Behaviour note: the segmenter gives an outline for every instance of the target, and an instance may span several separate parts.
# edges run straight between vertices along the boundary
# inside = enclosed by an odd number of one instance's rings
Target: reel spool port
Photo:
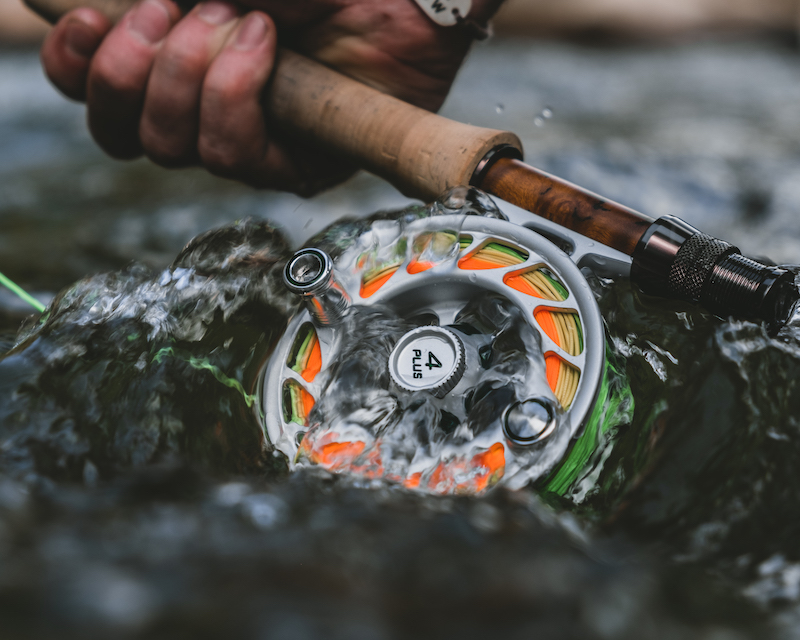
[[[580,469],[576,461],[564,465],[574,448],[585,458],[587,447],[572,447],[578,438],[596,439],[604,405],[605,337],[600,311],[581,269],[593,265],[605,275],[629,270],[629,260],[602,246],[591,246],[560,228],[530,229],[531,216],[505,204],[498,210],[483,192],[460,187],[430,206],[395,220],[376,220],[362,227],[360,235],[301,250],[289,260],[284,275],[285,286],[304,299],[307,307],[292,319],[263,373],[261,388],[266,439],[295,465],[317,464],[333,472],[347,472],[367,478],[383,478],[434,493],[479,492],[499,482],[514,488],[555,476],[561,468]],[[573,253],[568,256],[552,239]]]

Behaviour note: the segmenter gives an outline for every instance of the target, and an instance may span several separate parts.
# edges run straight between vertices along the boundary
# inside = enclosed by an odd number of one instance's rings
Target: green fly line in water
[[[250,407],[257,403],[257,396],[247,393],[241,383],[237,380],[228,376],[218,367],[205,358],[200,358],[181,354],[172,347],[164,347],[157,352],[153,357],[153,362],[159,363],[168,356],[180,358],[196,370],[204,370],[209,372],[220,382],[226,386],[231,388],[238,392],[244,400],[247,406]]]
[[[11,280],[0,271],[0,283],[23,300],[29,304],[40,313],[44,311],[46,307],[40,302]]]

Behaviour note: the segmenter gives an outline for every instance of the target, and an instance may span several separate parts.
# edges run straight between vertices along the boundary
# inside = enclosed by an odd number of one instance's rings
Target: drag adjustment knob
[[[407,391],[427,390],[438,398],[443,397],[456,386],[464,372],[466,362],[463,343],[454,333],[445,328],[433,326],[424,326],[409,331],[397,343],[389,358],[389,374],[397,386]]]

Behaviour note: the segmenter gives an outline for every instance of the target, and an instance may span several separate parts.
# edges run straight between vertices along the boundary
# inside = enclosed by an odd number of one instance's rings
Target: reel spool
[[[628,257],[600,246],[601,256],[573,234],[504,204],[498,218],[479,215],[433,215],[406,224],[378,222],[334,259],[316,247],[301,250],[288,261],[283,280],[289,289],[306,300],[305,309],[291,320],[264,373],[261,389],[266,439],[296,465],[301,459],[338,472],[350,472],[370,478],[383,477],[437,493],[478,492],[505,477],[504,483],[517,487],[555,471],[605,398],[598,397],[605,369],[605,335],[600,311],[579,265],[617,274],[629,267]],[[411,322],[413,326],[392,339],[391,350],[386,359],[383,393],[392,398],[403,396],[406,408],[430,399],[447,416],[455,415],[460,425],[432,456],[396,453],[404,444],[384,445],[383,425],[362,437],[343,436],[342,420],[331,435],[313,409],[331,389],[342,347],[342,323],[353,314],[377,309]],[[461,322],[467,308],[482,296],[489,296],[523,319],[534,339],[528,355],[535,360],[527,375],[541,378],[541,385],[525,381],[499,403],[495,401],[478,434],[472,426],[468,403],[477,390],[500,385],[484,360],[499,332],[477,331]],[[571,253],[572,257],[541,234],[543,231]],[[509,215],[525,221],[526,227],[508,220]]]

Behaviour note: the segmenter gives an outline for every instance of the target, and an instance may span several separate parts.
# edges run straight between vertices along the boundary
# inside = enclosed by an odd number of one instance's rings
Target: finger
[[[77,100],[85,100],[87,76],[92,57],[111,27],[110,21],[97,11],[86,8],[80,8],[66,14],[47,35],[41,49],[41,59],[46,74],[57,88],[68,97]]]
[[[260,12],[250,12],[240,23],[209,68],[203,85],[199,127],[198,151],[203,163],[212,173],[228,177],[242,177],[263,160],[268,143],[260,97],[274,65],[276,45],[276,31],[273,23],[267,15]]]
[[[297,139],[279,140],[268,129],[260,99],[275,62],[276,32],[271,19],[261,12],[252,12],[243,19],[207,72],[202,92],[198,149],[202,162],[211,173],[243,181],[260,188],[276,188],[305,195],[310,195],[341,181],[355,171],[351,165],[330,157],[318,149],[299,143]]]
[[[139,124],[147,81],[156,55],[169,31],[180,17],[180,11],[171,0],[141,0],[108,34],[93,58],[89,71],[87,86],[87,98],[89,127],[97,143],[110,155],[117,158],[131,158],[141,154],[141,145],[138,138]]]
[[[201,91],[207,70],[237,23],[238,11],[232,4],[216,0],[211,0],[199,5],[175,26],[164,42],[155,59],[148,83],[139,134],[145,153],[159,165],[173,167],[196,163]]]

